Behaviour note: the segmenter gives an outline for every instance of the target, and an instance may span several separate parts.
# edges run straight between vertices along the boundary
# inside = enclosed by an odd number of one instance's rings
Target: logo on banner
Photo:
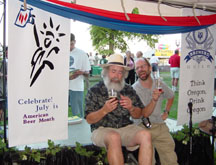
[[[186,40],[187,44],[188,44],[187,48],[191,50],[188,54],[184,59],[186,62],[186,63],[190,61],[190,60],[194,60],[195,61],[199,64],[203,61],[209,60],[212,64],[213,58],[209,51],[210,50],[212,49],[212,45],[214,41],[213,35],[211,33],[208,28],[204,28],[206,29],[203,29],[191,32],[187,35]]]
[[[57,44],[60,42],[60,37],[66,36],[65,35],[65,33],[58,32],[60,31],[61,24],[60,26],[60,24],[56,26],[55,25],[51,17],[50,16],[49,22],[43,22],[41,28],[38,30],[36,26],[36,16],[31,14],[33,10],[33,8],[29,8],[26,10],[24,10],[23,5],[22,5],[16,19],[15,24],[17,26],[22,28],[26,27],[26,24],[29,23],[33,25],[32,32],[32,34],[34,37],[37,48],[34,52],[32,56],[31,63],[31,68],[32,66],[30,77],[30,87],[33,85],[41,74],[44,69],[47,68],[51,70],[54,70],[54,65],[53,61],[50,60],[50,57],[55,55],[59,53],[60,49]]]
[[[19,27],[23,27],[23,28],[25,27],[27,23],[34,24],[34,15],[31,14],[31,12],[33,9],[28,7],[25,11],[24,8],[24,6],[22,5],[15,21],[15,25]]]

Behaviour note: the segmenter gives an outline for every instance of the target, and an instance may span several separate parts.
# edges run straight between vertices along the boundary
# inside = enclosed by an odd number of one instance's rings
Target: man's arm
[[[70,75],[69,79],[72,80],[78,77],[80,75],[84,75],[82,76],[88,77],[89,73],[88,71],[82,71],[78,70],[76,71],[71,75]]]
[[[150,116],[154,110],[155,107],[157,103],[157,100],[152,99],[150,103],[144,108],[142,110],[142,114],[144,118],[145,116],[145,118]]]
[[[94,112],[89,113],[86,117],[86,121],[90,124],[93,124],[101,120],[107,113],[104,107]]]
[[[174,96],[171,98],[167,99],[166,107],[162,115],[162,119],[164,120],[168,117],[169,113],[170,110],[174,100]]]
[[[166,110],[169,111],[170,111],[171,108],[174,100],[174,96],[171,98],[167,99]]]
[[[157,89],[156,88],[153,92],[151,101],[150,102],[146,107],[142,109],[142,115],[145,117],[149,117],[152,113],[153,112],[156,105],[159,97],[160,97],[161,92]]]
[[[83,74],[83,76],[88,77],[89,73],[89,71],[84,71]]]
[[[141,117],[142,115],[142,109],[138,107],[131,107],[133,108],[129,109],[130,115],[135,119],[137,119]]]

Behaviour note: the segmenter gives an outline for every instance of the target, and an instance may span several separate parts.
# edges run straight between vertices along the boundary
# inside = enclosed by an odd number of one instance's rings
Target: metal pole
[[[189,151],[190,149],[189,154],[189,165],[192,165],[193,164],[192,159],[193,161],[192,152],[192,145],[193,147],[192,142],[192,106],[193,106],[192,102],[189,102],[188,105],[189,110],[190,114],[189,127],[190,133],[189,131],[190,139],[190,144]]]
[[[6,95],[6,68],[7,70],[6,65],[6,0],[4,0],[4,12],[3,16],[4,14],[3,29],[3,103],[4,119],[4,140],[6,144],[7,148],[8,146],[7,137],[6,133],[7,135],[6,127],[7,123],[6,119],[7,121],[7,113],[6,108],[7,106],[6,105],[7,103],[6,98],[7,100]]]
[[[212,116],[212,130],[209,131],[212,132],[212,164],[214,165],[214,144],[215,146],[214,142],[215,144],[215,140],[214,137],[215,139],[216,127],[216,117],[214,116]]]

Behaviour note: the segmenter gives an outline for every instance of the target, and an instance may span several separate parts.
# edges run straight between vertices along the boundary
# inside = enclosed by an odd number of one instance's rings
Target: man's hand
[[[130,98],[126,96],[120,95],[121,99],[120,101],[119,101],[121,106],[124,108],[130,110],[128,111],[133,110],[133,107],[132,102]]]
[[[111,98],[113,99],[110,99],[106,101],[104,106],[103,107],[104,110],[106,114],[113,111],[114,110],[115,110],[118,104],[118,100],[115,98]]]
[[[77,70],[76,71],[75,70],[73,74],[69,76],[69,80],[72,80],[76,78],[80,75],[83,75],[85,73],[83,71]]]
[[[161,116],[162,120],[166,120],[168,117],[168,113],[163,113]]]
[[[158,89],[154,89],[152,95],[152,97],[153,101],[157,101],[160,96],[162,92],[161,93]]]

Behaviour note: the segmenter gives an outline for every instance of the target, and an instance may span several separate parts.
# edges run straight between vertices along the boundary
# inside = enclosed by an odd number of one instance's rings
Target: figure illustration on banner
[[[31,81],[30,83],[30,87],[33,85],[43,70],[47,65],[50,70],[54,70],[54,64],[50,61],[48,57],[53,53],[58,54],[60,50],[58,46],[54,45],[56,41],[57,42],[61,42],[59,38],[65,36],[65,33],[60,33],[58,32],[60,28],[60,24],[55,27],[51,17],[48,24],[44,22],[43,25],[43,29],[39,29],[39,31],[41,35],[38,34],[38,32],[35,21],[36,17],[37,16],[32,15],[31,12],[34,8],[29,8],[26,10],[23,9],[23,6],[21,6],[20,10],[16,19],[15,24],[16,26],[24,28],[25,27],[27,23],[29,23],[33,24],[33,33],[36,45],[38,47],[35,51],[32,57],[31,63],[32,69],[30,77]],[[43,46],[41,42],[45,44]]]
[[[43,27],[45,31],[41,31],[40,29],[40,33],[45,36],[43,43],[44,41],[44,45],[45,51],[41,45],[40,47],[40,42],[36,27],[35,23],[34,26],[34,35],[36,43],[36,44],[38,48],[33,55],[31,63],[32,65],[32,71],[30,77],[32,80],[30,86],[32,86],[39,76],[46,65],[52,70],[54,69],[54,66],[52,62],[46,59],[54,52],[56,55],[60,51],[59,47],[51,45],[55,42],[53,41],[56,40],[57,42],[61,42],[60,41],[58,37],[61,37],[65,35],[64,33],[58,33],[57,36],[55,34],[52,30],[55,29],[57,33],[58,29],[59,31],[60,25],[59,25],[55,28],[51,17],[49,22],[50,28],[51,30],[47,30],[49,29],[46,23],[43,24]]]

